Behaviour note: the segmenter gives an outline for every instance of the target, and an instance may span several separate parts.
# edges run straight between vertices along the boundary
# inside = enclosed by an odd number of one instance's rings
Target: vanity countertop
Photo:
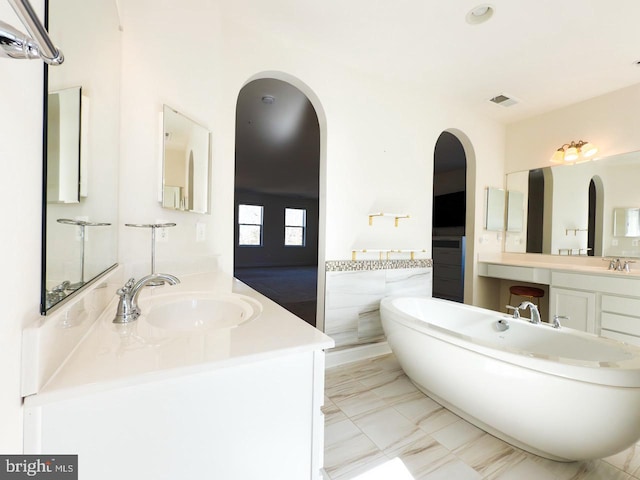
[[[550,271],[560,271],[596,275],[612,276],[624,278],[640,278],[640,266],[635,263],[631,264],[631,272],[609,270],[607,261],[599,257],[577,256],[567,256],[536,254],[513,253],[488,253],[479,255],[478,260],[479,264],[489,264],[538,269]]]
[[[140,295],[141,318],[128,324],[112,324],[118,300],[116,295],[72,352],[37,394],[28,397],[29,402],[41,402],[116,387],[121,387],[214,369],[244,364],[284,355],[331,348],[335,344],[331,338],[236,279],[221,273],[183,275],[180,285],[143,288]],[[262,306],[261,315],[234,328],[214,329],[192,332],[178,332],[159,329],[144,321],[145,309],[141,306],[153,302],[153,297],[177,293],[192,294],[240,294],[257,300]]]

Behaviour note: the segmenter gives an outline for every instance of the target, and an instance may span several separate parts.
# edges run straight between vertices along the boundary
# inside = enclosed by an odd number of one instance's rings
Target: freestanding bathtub
[[[630,446],[640,438],[640,348],[567,328],[553,328],[548,324],[532,324],[526,319],[514,319],[509,315],[447,301],[425,297],[389,297],[381,300],[380,309],[383,326],[390,346],[406,374],[419,389],[450,410],[484,430],[522,449],[553,460],[570,461],[600,458],[616,453]]]

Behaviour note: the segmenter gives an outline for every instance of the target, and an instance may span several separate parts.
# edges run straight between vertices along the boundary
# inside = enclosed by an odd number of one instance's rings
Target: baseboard
[[[329,368],[375,357],[391,353],[391,349],[386,341],[369,344],[356,346],[349,348],[345,348],[338,350],[328,351],[326,354],[325,367]]]

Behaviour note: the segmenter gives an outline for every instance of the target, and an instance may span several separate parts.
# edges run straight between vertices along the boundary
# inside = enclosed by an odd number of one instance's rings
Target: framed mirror
[[[117,229],[119,133],[120,74],[121,36],[118,13],[115,0],[57,0],[45,2],[47,29],[65,55],[64,64],[54,67],[45,66],[44,89],[44,148],[42,269],[40,310],[43,315],[62,303],[101,274],[114,266],[117,260]]]
[[[486,190],[486,205],[485,228],[486,230],[495,231],[503,231],[505,228],[505,191],[501,189],[489,187]]]
[[[186,211],[198,213],[209,213],[210,197],[210,183],[209,179],[211,164],[211,151],[210,132],[202,126],[168,106],[164,104],[163,111],[163,137],[162,206],[169,209]]]

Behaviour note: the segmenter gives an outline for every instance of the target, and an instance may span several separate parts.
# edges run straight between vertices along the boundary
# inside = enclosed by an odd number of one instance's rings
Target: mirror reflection
[[[523,192],[524,215],[522,232],[507,232],[504,251],[566,255],[609,256],[616,257],[640,257],[640,248],[637,237],[640,233],[636,212],[640,215],[640,195],[636,186],[640,165],[640,152],[630,152],[590,162],[568,166],[562,165],[529,171],[507,174],[507,188],[509,192],[514,191]]]
[[[490,187],[486,189],[486,206],[485,229],[492,231],[501,231],[505,229],[505,191],[502,189],[492,188]]]
[[[47,203],[76,203],[80,202],[81,160],[81,87],[75,87],[49,93],[47,102]]]
[[[48,31],[65,53],[65,63],[54,68],[46,68],[44,98],[46,147],[44,151],[45,175],[43,210],[44,223],[42,260],[41,311],[44,314],[116,263],[117,235],[117,170],[119,150],[120,54],[120,35],[118,14],[115,1],[91,0],[57,0],[45,3],[49,20]]]
[[[203,127],[165,104],[163,111],[163,173],[162,206],[166,208],[201,213],[209,213],[210,194],[209,187],[210,156],[210,132]]]

